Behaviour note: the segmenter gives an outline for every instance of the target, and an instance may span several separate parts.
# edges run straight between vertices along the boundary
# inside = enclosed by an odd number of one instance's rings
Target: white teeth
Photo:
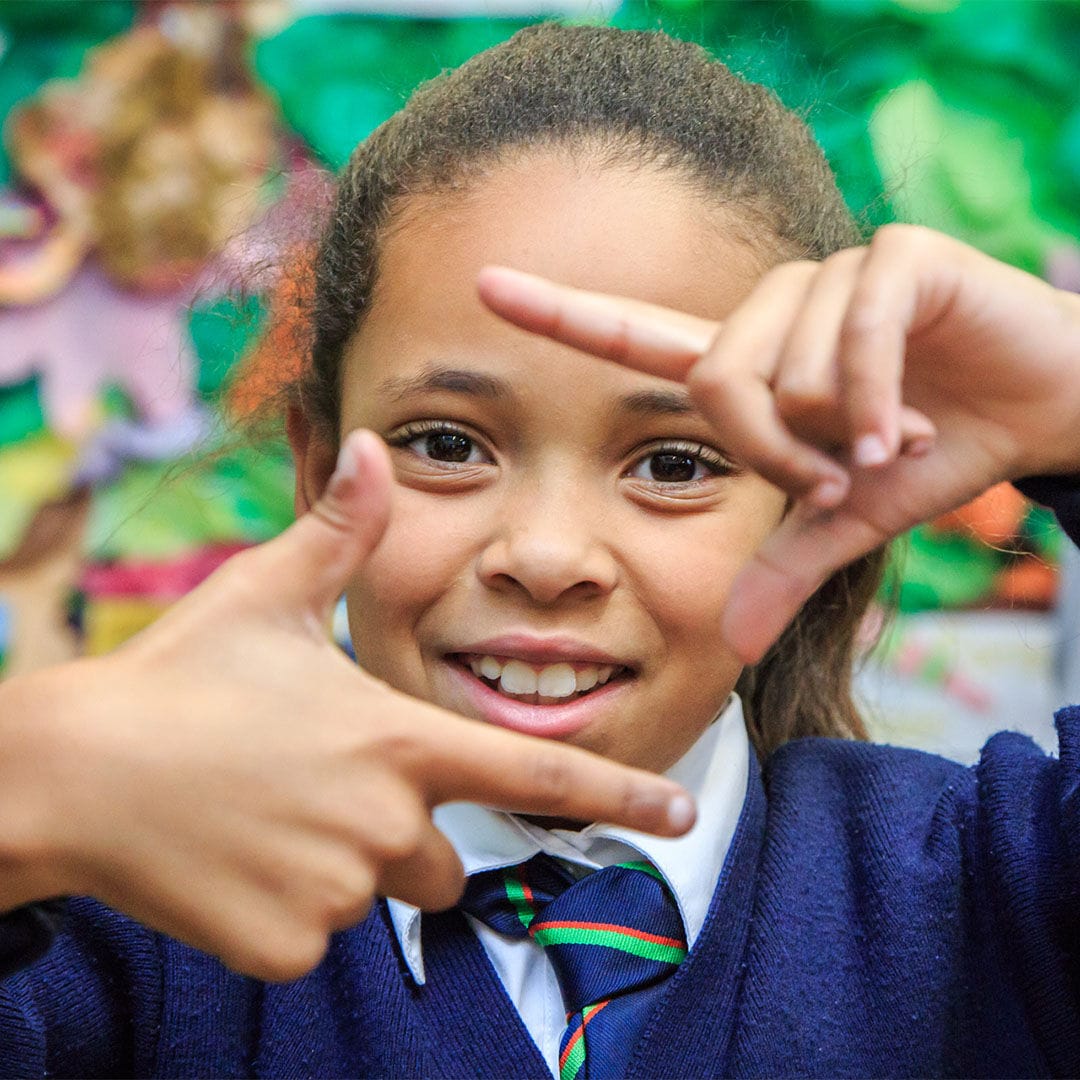
[[[566,698],[577,691],[577,682],[574,670],[569,663],[558,663],[543,668],[539,674],[537,691],[540,695],[555,698]]]
[[[590,690],[597,685],[598,679],[598,672],[596,668],[591,667],[583,669],[575,673],[575,687],[577,692],[584,692]]]
[[[508,695],[533,699],[534,703],[556,704],[578,694],[583,694],[609,681],[617,669],[615,665],[581,665],[577,668],[569,662],[559,662],[538,668],[519,660],[502,660],[490,655],[473,655],[466,661],[475,676],[498,684],[499,690]]]
[[[532,667],[518,660],[510,660],[503,666],[500,681],[500,689],[507,693],[515,695],[535,694],[538,689],[538,679],[537,674]]]

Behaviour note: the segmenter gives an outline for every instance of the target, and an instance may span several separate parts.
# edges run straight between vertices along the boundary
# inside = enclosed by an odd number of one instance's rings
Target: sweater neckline
[[[759,765],[752,756],[747,779],[746,799],[701,934],[678,971],[671,977],[628,1068],[627,1076],[696,1075],[703,1062],[715,1063],[717,1075],[724,1075],[742,984],[741,964],[746,950],[757,876],[764,839],[766,802]],[[412,987],[412,997],[422,1028],[431,1034],[430,1052],[445,1063],[448,1075],[539,1077],[550,1079],[548,1068],[501,983],[483,947],[458,909],[425,917],[422,927],[424,956],[428,958],[429,980],[419,987],[403,969],[402,976]]]

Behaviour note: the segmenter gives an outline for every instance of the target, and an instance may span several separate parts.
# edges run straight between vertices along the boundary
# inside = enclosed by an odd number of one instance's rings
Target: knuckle
[[[643,825],[650,823],[658,824],[667,819],[665,805],[640,785],[626,780],[617,791],[616,801],[622,820],[639,822]]]
[[[908,225],[902,223],[892,222],[882,226],[875,231],[870,243],[871,249],[888,248],[900,242],[904,242],[913,235],[918,226]]]
[[[797,259],[781,263],[769,269],[761,278],[760,287],[772,288],[782,284],[789,284],[795,282],[801,282],[817,273],[820,267],[820,263],[807,259]]]
[[[687,391],[696,402],[717,407],[725,401],[731,391],[732,375],[716,358],[707,358],[695,364],[688,374],[685,381]]]
[[[775,395],[777,406],[783,416],[789,410],[800,411],[809,408],[825,410],[836,405],[837,399],[835,380],[809,377],[799,372],[793,370],[781,377],[775,389]],[[791,366],[797,368],[797,362]]]
[[[574,789],[574,779],[571,768],[560,755],[551,750],[541,748],[532,754],[528,762],[529,777],[534,788],[549,800],[553,809],[562,805],[569,797]]]
[[[839,250],[828,255],[821,263],[822,270],[839,271],[847,272],[851,267],[860,263],[865,256],[865,249],[858,247],[852,247]]]
[[[447,909],[457,904],[463,896],[466,882],[464,874],[459,871],[453,875],[445,877],[441,882],[442,894],[438,899],[439,908]]]
[[[770,460],[772,467],[781,475],[787,478],[802,478],[806,471],[802,456],[795,447],[786,443],[773,450]]]
[[[329,930],[335,930],[350,927],[361,921],[369,912],[374,901],[374,882],[369,874],[348,882],[342,882],[336,894],[325,901],[323,925]]]
[[[370,742],[366,743],[363,749],[365,760],[379,760],[391,767],[394,772],[400,774],[410,774],[422,764],[426,756],[426,743],[420,732],[413,727],[399,723],[391,723],[373,734]]]
[[[325,955],[328,943],[323,931],[293,927],[278,938],[247,943],[223,953],[220,957],[226,965],[235,971],[271,982],[283,983],[292,981],[305,975],[317,966]]]
[[[609,337],[605,343],[605,354],[608,359],[621,363],[625,363],[632,359],[634,351],[633,346],[633,334],[628,320],[620,317],[616,322]]]
[[[378,856],[384,861],[392,862],[405,860],[415,856],[421,845],[427,823],[427,819],[411,808],[395,808],[386,810],[381,816],[379,833],[374,842]]]
[[[933,230],[923,225],[900,223],[893,222],[885,225],[878,229],[871,240],[870,247],[875,254],[884,250],[892,254],[899,249],[916,252],[937,245],[941,236]]]
[[[779,562],[762,549],[755,555],[755,559],[770,570],[779,593],[779,602],[792,610],[799,606],[816,590],[819,580],[814,574],[803,568],[792,565],[788,561]]]
[[[433,911],[445,910],[454,906],[461,898],[464,892],[465,884],[465,876],[457,866],[452,870],[448,868],[444,871],[431,875],[425,900],[425,909]]]
[[[888,374],[886,370],[876,366],[864,364],[851,364],[845,370],[843,376],[845,407],[849,409],[858,406],[862,398],[868,394],[877,394],[888,387]]]
[[[840,333],[841,341],[845,343],[861,338],[871,337],[881,333],[888,325],[888,316],[873,294],[862,293],[850,307],[844,318]]]

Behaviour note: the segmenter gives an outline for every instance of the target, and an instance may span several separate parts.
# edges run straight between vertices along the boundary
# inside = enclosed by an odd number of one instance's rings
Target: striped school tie
[[[470,878],[460,907],[502,934],[519,938],[530,937],[543,947],[559,979],[567,1017],[559,1054],[560,1080],[612,1080],[623,1077],[641,1033],[664,988],[664,982],[687,954],[685,932],[675,901],[658,871],[646,861],[617,864],[592,873],[577,881],[549,856],[539,855],[519,866],[477,874]]]

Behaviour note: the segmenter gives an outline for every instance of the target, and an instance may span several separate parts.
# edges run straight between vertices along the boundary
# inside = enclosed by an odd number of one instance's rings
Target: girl
[[[238,559],[118,654],[3,686],[0,797],[6,978],[0,985],[0,1063],[11,1074],[316,1075],[887,1075],[1075,1073],[1079,1068],[1076,711],[1062,713],[1060,762],[1013,736],[995,737],[975,770],[921,754],[867,745],[848,692],[855,626],[877,582],[883,540],[1003,479],[1022,477],[1080,534],[1080,396],[1078,300],[942,237],[907,228],[885,229],[864,248],[807,129],[763,89],[740,81],[696,48],[656,35],[536,26],[423,89],[353,155],[320,251],[311,361],[288,418],[302,519],[281,539]],[[360,672],[325,644],[320,617],[345,585]],[[54,938],[55,908],[32,902],[78,892],[105,901],[72,900]],[[642,961],[649,971],[632,989],[615,979]],[[568,344],[626,364],[588,360]]]

